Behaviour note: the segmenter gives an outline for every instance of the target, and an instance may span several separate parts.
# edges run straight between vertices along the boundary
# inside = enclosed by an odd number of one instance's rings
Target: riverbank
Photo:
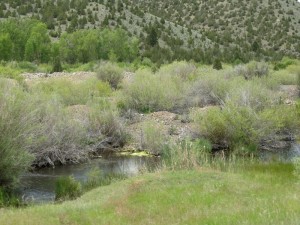
[[[298,140],[300,123],[299,116],[300,108],[298,83],[300,62],[296,60],[286,68],[281,70],[273,70],[272,65],[264,62],[252,62],[248,64],[235,66],[227,65],[221,70],[214,70],[211,66],[201,65],[190,62],[173,62],[154,71],[149,68],[142,68],[135,70],[109,62],[100,62],[92,68],[93,72],[55,73],[56,74],[31,73],[21,74],[15,65],[17,79],[11,73],[2,75],[0,81],[0,107],[1,111],[0,120],[0,156],[0,181],[5,187],[13,186],[20,176],[31,167],[39,168],[82,163],[94,157],[98,157],[108,152],[118,152],[123,150],[136,151],[144,151],[150,154],[184,159],[189,156],[188,151],[192,150],[196,160],[200,158],[206,160],[212,155],[258,156],[260,150],[273,152],[282,151],[289,151]]]
[[[224,170],[207,168],[199,168],[194,170],[174,171],[163,171],[143,175],[114,183],[108,186],[101,187],[91,191],[74,201],[70,201],[59,204],[53,204],[38,206],[33,206],[21,209],[0,209],[0,224],[12,225],[17,224],[27,225],[44,224],[161,224],[299,224],[300,220],[299,188],[300,184],[292,165],[275,163],[267,164],[249,164],[242,166],[228,167]]]

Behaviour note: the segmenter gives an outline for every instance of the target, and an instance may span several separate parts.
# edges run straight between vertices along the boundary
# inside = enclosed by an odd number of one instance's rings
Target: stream
[[[54,168],[45,168],[32,172],[27,173],[22,176],[18,190],[18,192],[23,201],[27,203],[40,203],[53,202],[55,198],[55,181],[61,176],[68,176],[72,175],[77,180],[83,183],[87,180],[89,171],[95,168],[99,168],[102,174],[122,174],[130,177],[138,174],[143,170],[157,167],[160,163],[160,158],[154,157],[124,156],[108,155],[101,158],[94,159],[89,162],[81,164],[58,166]],[[273,152],[271,151],[264,151],[260,152],[260,159],[267,162],[273,160],[277,160],[289,162],[295,157],[300,157],[300,145],[295,144],[289,151],[285,150]]]
[[[72,175],[75,179],[83,183],[87,180],[87,175],[91,170],[95,168],[99,168],[102,174],[122,174],[128,176],[134,176],[146,169],[156,168],[155,167],[159,162],[159,158],[155,157],[122,156],[116,156],[108,155],[101,158],[94,159],[89,162],[81,164],[58,166],[54,168],[46,168],[40,169],[34,172],[30,172],[25,174],[21,177],[19,187],[17,191],[23,202],[30,203],[43,203],[50,202],[54,201],[55,197],[55,183],[57,179],[61,176],[68,176]]]

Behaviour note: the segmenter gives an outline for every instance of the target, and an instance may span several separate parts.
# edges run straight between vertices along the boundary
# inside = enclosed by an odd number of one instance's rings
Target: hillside
[[[52,1],[30,0],[25,3],[20,1],[3,0],[0,6],[0,18],[22,17],[36,18],[46,23],[52,37],[57,39],[63,32],[72,32],[78,29],[90,29],[104,27],[119,27],[127,30],[130,35],[138,37],[141,41],[141,53],[154,61],[171,61],[177,59],[191,59],[211,63],[214,58],[219,57],[225,61],[234,62],[235,60],[248,61],[254,58],[278,59],[284,55],[288,55],[296,57],[300,57],[300,3],[295,0],[290,1],[280,0],[271,1],[267,0],[240,1],[236,0],[227,1],[206,1],[202,0],[194,1],[179,0],[175,1],[147,0],[120,0],[112,1],[100,0],[96,1],[82,0],[60,0]],[[155,44],[158,37],[159,49]],[[151,36],[154,40],[151,43]]]

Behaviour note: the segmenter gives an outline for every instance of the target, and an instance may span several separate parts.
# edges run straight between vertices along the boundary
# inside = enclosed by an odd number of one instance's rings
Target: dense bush
[[[109,96],[111,93],[109,86],[95,78],[90,78],[86,80],[80,81],[75,82],[69,79],[63,78],[53,78],[55,79],[42,80],[34,84],[32,88],[33,92],[43,93],[49,96],[56,96],[65,106],[71,105],[75,105],[86,104],[89,100],[96,99],[96,98]]]
[[[110,104],[106,102],[100,103],[91,105],[89,115],[89,133],[93,134],[94,138],[98,139],[99,137],[103,139],[109,137],[113,143],[116,147],[123,147],[128,140],[128,135],[126,131],[123,123],[119,116],[119,113],[117,109],[112,108]]]
[[[266,124],[269,124],[267,126],[270,131],[280,131],[287,130],[293,133],[299,128],[300,124],[300,115],[296,105],[277,105],[270,108],[265,109],[262,113],[261,111],[260,117],[264,120]]]
[[[252,146],[252,150],[257,148],[260,138],[263,133],[260,120],[255,111],[249,107],[244,106],[238,106],[230,102],[229,102],[220,108],[216,107],[210,108],[203,112],[201,112],[196,116],[195,120],[199,125],[200,133],[213,143],[221,144],[225,147],[229,147],[231,149],[242,146]]]
[[[282,57],[284,58],[280,61],[275,63],[274,68],[274,70],[281,70],[285,69],[289,66],[293,64],[295,64],[295,60],[291,59],[287,57]]]
[[[239,65],[235,67],[235,71],[237,75],[242,75],[247,80],[251,79],[254,77],[260,77],[267,76],[269,73],[269,67],[267,63],[263,62],[257,62],[253,61],[246,65]]]
[[[109,62],[105,63],[100,64],[96,70],[97,75],[98,79],[103,80],[101,81],[109,83],[112,88],[117,89],[120,84],[122,80],[124,75],[122,69],[115,64],[113,64]]]
[[[160,154],[164,145],[165,140],[166,141],[159,125],[153,122],[147,122],[143,124],[141,136],[141,146],[140,146],[142,150],[146,150],[152,153],[153,154]]]
[[[178,78],[167,74],[163,75],[155,74],[149,71],[145,70],[141,70],[136,72],[135,76],[133,81],[125,85],[122,94],[122,99],[119,105],[122,107],[134,109],[143,112],[150,112],[162,110],[169,110],[175,107],[179,103],[179,99],[182,97],[183,85],[182,81]]]
[[[14,184],[20,174],[30,166],[33,159],[32,155],[26,150],[26,145],[29,132],[34,121],[34,113],[31,112],[23,92],[19,90],[19,85],[15,82],[11,80],[0,79],[0,128],[0,186]]]
[[[16,195],[14,192],[9,189],[7,189],[0,187],[0,210],[3,207],[7,207],[11,206],[18,207],[22,205],[21,201],[20,200]]]
[[[170,64],[164,65],[160,68],[159,73],[159,74],[163,76],[167,74],[171,75],[172,76],[177,76],[183,80],[185,80],[184,81],[193,79],[195,75],[197,67],[196,69],[196,66],[192,63],[191,63],[184,61],[176,61]]]
[[[221,70],[223,68],[222,65],[221,60],[217,58],[217,59],[214,60],[213,64],[213,68],[217,70]]]

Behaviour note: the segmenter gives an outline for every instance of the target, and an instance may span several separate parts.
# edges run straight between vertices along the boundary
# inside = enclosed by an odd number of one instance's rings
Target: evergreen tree
[[[218,58],[216,58],[213,63],[213,69],[220,70],[222,69],[222,64],[220,59]]]
[[[147,38],[147,42],[150,46],[154,47],[153,46],[157,45],[158,41],[158,35],[156,29],[153,27],[151,27]]]

